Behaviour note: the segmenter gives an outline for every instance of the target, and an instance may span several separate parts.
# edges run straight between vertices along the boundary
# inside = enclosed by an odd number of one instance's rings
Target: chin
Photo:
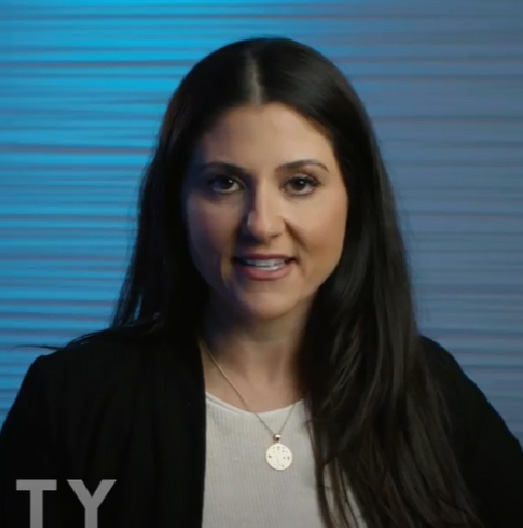
[[[277,299],[260,296],[255,296],[255,298],[243,299],[237,299],[235,304],[239,312],[247,316],[252,319],[258,319],[264,321],[279,319],[294,313],[298,313],[304,311],[304,307],[307,303],[302,299]]]

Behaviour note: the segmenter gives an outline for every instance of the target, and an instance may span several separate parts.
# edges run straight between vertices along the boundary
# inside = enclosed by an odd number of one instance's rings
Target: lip
[[[253,253],[249,253],[245,254],[237,255],[233,258],[250,259],[289,259],[294,258],[289,255],[283,254],[273,254]]]

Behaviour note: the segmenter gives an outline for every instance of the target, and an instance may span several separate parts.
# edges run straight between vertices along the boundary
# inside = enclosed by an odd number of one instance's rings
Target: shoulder
[[[38,359],[40,363],[48,368],[81,368],[89,365],[108,366],[131,360],[136,357],[148,342],[137,334],[124,333],[116,330],[105,329],[100,331],[83,335],[60,347],[55,347],[53,352],[41,355]]]
[[[451,352],[446,349],[438,342],[424,335],[420,335],[419,338],[420,348],[425,357],[428,366],[432,369],[434,374],[439,375],[452,374],[459,377],[464,374],[462,369]]]
[[[148,343],[146,341],[110,332],[105,330],[80,337],[55,350],[55,351],[38,356],[27,372],[37,372],[39,376],[55,383],[61,379],[72,378],[78,382],[82,380],[91,381],[109,376],[116,371],[122,372],[138,367],[146,352]]]
[[[523,511],[520,506],[523,495],[523,453],[520,442],[510,430],[503,419],[474,381],[468,377],[453,356],[438,343],[426,337],[422,337],[421,342],[429,373],[445,403],[453,433],[453,439],[462,471],[471,491],[478,501],[482,515],[488,526],[521,526]]]
[[[139,363],[138,358],[142,353],[140,345],[103,331],[79,338],[53,352],[38,356],[28,369],[0,432],[0,466],[13,469],[24,467],[30,470],[53,473],[57,471],[56,464],[60,464],[75,451],[89,438],[98,431],[97,418],[109,409],[113,418],[129,409],[131,399],[129,395],[136,385],[139,369],[131,366]]]
[[[420,348],[423,355],[429,376],[446,399],[458,401],[464,405],[485,404],[486,398],[477,385],[465,372],[452,353],[446,349],[438,342],[426,336],[420,336]]]
[[[488,397],[480,388],[474,380],[469,377],[451,352],[447,350],[439,343],[425,336],[420,336],[421,348],[425,359],[425,363],[429,376],[446,402],[449,409],[454,418],[466,423],[479,427],[479,422],[483,422],[494,414],[499,417],[498,413],[493,407]]]
[[[159,407],[172,409],[182,402],[194,403],[200,392],[201,381],[196,369],[197,363],[189,364],[184,358],[192,355],[199,360],[200,356],[195,356],[190,349],[183,350],[179,341],[167,340],[165,334],[143,334],[138,332],[102,331],[76,339],[53,352],[41,355],[30,365],[6,420],[4,436],[21,435],[20,431],[35,431],[35,435],[51,437],[50,444],[66,446],[63,451],[74,452],[91,439],[112,437],[117,429],[120,438],[145,410]]]
[[[79,337],[50,353],[39,355],[29,368],[24,381],[25,385],[38,388],[45,393],[51,404],[58,402],[63,406],[63,398],[70,400],[73,406],[75,401],[99,400],[106,394],[131,394],[145,384],[153,385],[160,374],[167,369],[174,378],[182,372],[184,367],[181,360],[184,356],[179,344],[168,340],[164,333],[153,334],[141,332],[137,329],[130,329],[108,329]]]
[[[486,397],[478,386],[465,372],[452,353],[446,349],[438,342],[425,336],[420,336],[420,351],[423,355],[428,376],[439,395],[448,413],[448,417],[458,441],[465,450],[472,441],[481,421],[485,409],[490,406]]]
[[[112,368],[132,368],[138,366],[149,358],[159,354],[169,348],[171,356],[176,359],[182,359],[188,342],[172,337],[176,335],[174,331],[167,332],[164,330],[152,331],[150,327],[141,325],[127,327],[109,328],[83,335],[74,339],[61,347],[52,347],[54,351],[37,357],[37,361],[43,370],[67,370],[72,369],[81,373],[82,371],[99,373],[108,371]]]

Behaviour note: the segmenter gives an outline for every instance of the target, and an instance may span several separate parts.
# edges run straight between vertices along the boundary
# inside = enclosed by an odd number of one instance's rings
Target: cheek
[[[219,253],[230,247],[234,244],[235,222],[235,217],[230,209],[220,208],[189,202],[187,210],[187,223],[190,243],[195,253],[204,253],[208,256],[213,253]]]
[[[304,223],[302,232],[308,251],[313,254],[319,267],[324,268],[334,267],[338,262],[342,252],[346,226],[347,204],[346,200],[338,200],[338,202],[331,203],[331,207],[322,208],[317,211],[315,215],[310,215],[309,219],[306,225]]]

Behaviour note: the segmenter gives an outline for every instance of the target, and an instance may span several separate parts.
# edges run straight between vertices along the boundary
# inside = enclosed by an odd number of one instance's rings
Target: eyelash
[[[299,192],[293,193],[294,195],[299,196],[307,196],[314,192],[314,188],[318,187],[320,183],[317,178],[309,175],[305,175],[301,176],[297,176],[289,178],[285,183],[288,184],[292,182],[304,182],[307,186],[313,187],[311,191],[303,193]],[[226,190],[224,191],[213,189],[213,185],[218,182],[229,181],[239,184],[238,180],[235,177],[223,175],[216,175],[209,179],[207,183],[210,188],[219,194],[231,194],[237,191]]]

